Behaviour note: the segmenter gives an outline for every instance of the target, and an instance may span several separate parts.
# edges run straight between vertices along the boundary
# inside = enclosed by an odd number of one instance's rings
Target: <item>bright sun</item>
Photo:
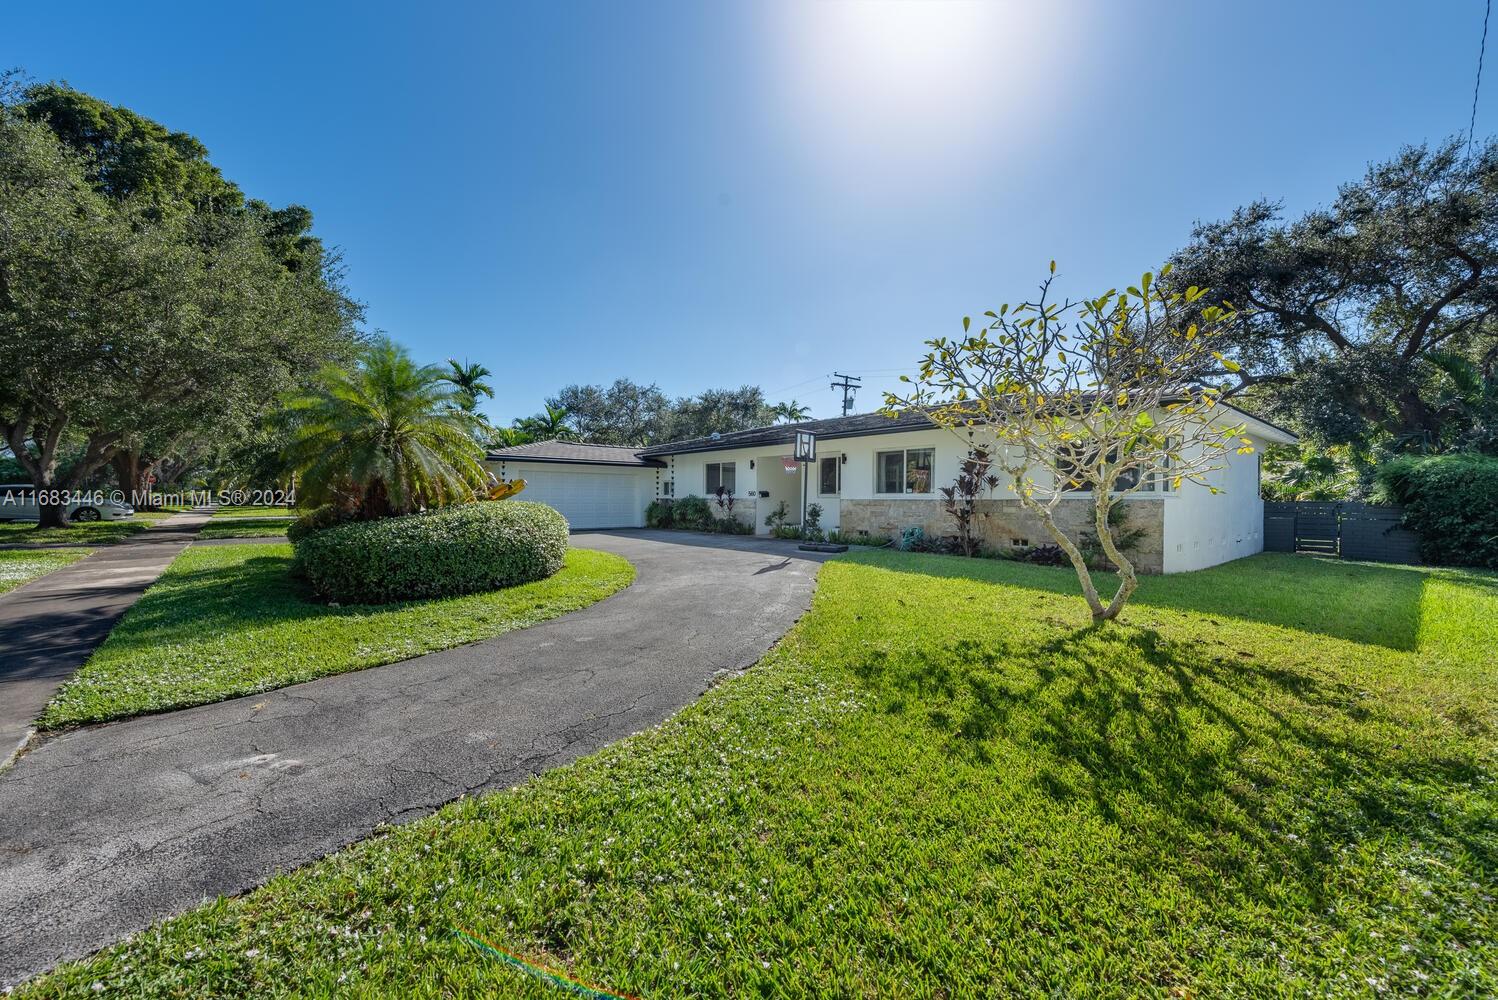
[[[839,159],[873,156],[884,162],[962,156],[989,144],[989,137],[1014,124],[1055,81],[1046,77],[1049,56],[1065,49],[1063,21],[1050,4],[975,0],[827,0],[777,8],[771,43],[780,56],[772,70],[779,113],[797,122],[804,140]]]

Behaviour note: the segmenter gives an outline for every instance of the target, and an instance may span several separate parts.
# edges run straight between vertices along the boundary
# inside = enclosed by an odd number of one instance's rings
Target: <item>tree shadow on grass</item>
[[[1359,563],[1292,555],[1265,553],[1196,572],[1142,577],[1130,607],[1160,608],[1257,622],[1366,644],[1407,651],[1417,649],[1423,591],[1429,578],[1442,578],[1498,592],[1498,575],[1460,569]],[[1011,561],[917,554],[877,552],[856,554],[843,558],[888,570],[941,578],[967,579],[1063,595],[1072,598],[1084,615],[1079,584],[1072,568],[1037,566]],[[1109,571],[1093,571],[1098,590],[1110,595],[1117,578]]]
[[[1428,719],[1409,718],[1355,686],[1220,653],[1210,642],[1177,642],[1152,629],[1106,625],[1079,629],[1037,644],[961,640],[925,654],[865,657],[855,670],[907,715],[913,701],[925,708],[925,723],[946,738],[949,751],[985,766],[993,763],[998,740],[1006,744],[1004,760],[1020,753],[1034,769],[1035,792],[1071,810],[1079,807],[1124,832],[1120,848],[1141,874],[1169,868],[1201,894],[1226,906],[1246,898],[1281,906],[1288,887],[1314,911],[1348,890],[1341,879],[1349,844],[1403,843],[1467,859],[1490,877],[1498,868],[1498,841],[1473,810],[1434,808],[1456,789],[1481,781],[1482,770],[1470,745],[1422,726],[1439,725]]]

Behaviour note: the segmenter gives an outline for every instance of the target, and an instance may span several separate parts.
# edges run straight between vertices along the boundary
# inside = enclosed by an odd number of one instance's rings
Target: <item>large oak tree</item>
[[[263,413],[279,393],[306,380],[326,361],[350,356],[358,310],[343,292],[337,262],[310,233],[311,214],[298,206],[278,210],[244,197],[207,162],[201,144],[141,117],[55,85],[45,85],[0,108],[0,371],[0,431],[37,488],[49,493],[73,489],[116,459],[125,488],[137,487],[140,475],[184,441],[202,442],[233,435]],[[63,505],[43,504],[43,524],[63,523]],[[82,455],[64,466],[60,460],[70,442]]]
[[[1333,203],[1287,223],[1277,202],[1258,201],[1238,209],[1229,219],[1196,226],[1191,243],[1174,256],[1174,287],[1203,286],[1238,309],[1230,353],[1243,365],[1234,390],[1260,397],[1280,415],[1325,442],[1427,449],[1451,446],[1464,431],[1461,410],[1446,404],[1452,393],[1446,358],[1456,354],[1491,377],[1498,355],[1498,145],[1492,141],[1468,154],[1461,140],[1406,148],[1390,161],[1372,166],[1360,181],[1343,186]]]

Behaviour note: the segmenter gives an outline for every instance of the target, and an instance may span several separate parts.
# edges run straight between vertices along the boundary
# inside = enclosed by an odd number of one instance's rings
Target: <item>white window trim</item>
[[[836,455],[826,455],[819,458],[817,462],[818,468],[818,488],[817,497],[822,498],[840,499],[843,473],[843,463],[841,454]],[[837,491],[833,493],[822,493],[821,464],[827,461],[835,461],[837,473]]]
[[[874,473],[875,477],[874,492],[875,497],[905,497],[914,499],[932,497],[937,495],[935,480],[937,456],[937,449],[933,446],[920,446],[918,447],[876,449],[874,456]],[[908,466],[908,456],[910,451],[930,451],[932,456],[931,461],[931,475],[930,490],[923,492],[917,492],[907,489],[900,492],[883,492],[882,456],[898,452],[902,454],[902,477],[908,482],[909,475]]]
[[[734,488],[728,492],[732,495],[737,494],[737,460],[705,462],[703,466],[704,478],[704,495],[711,497],[717,492],[709,486],[709,468],[713,466],[719,466],[720,486],[722,483],[722,469],[726,466],[732,469],[734,473]]]

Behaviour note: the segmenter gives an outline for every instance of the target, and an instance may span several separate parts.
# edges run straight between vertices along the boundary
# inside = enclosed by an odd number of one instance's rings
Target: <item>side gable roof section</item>
[[[1268,421],[1226,404],[1220,404],[1242,417],[1248,431],[1259,436],[1272,443],[1279,444],[1294,444],[1299,442],[1299,437],[1294,433]]]
[[[643,457],[638,447],[606,445],[549,440],[487,451],[486,459],[490,461],[518,461],[565,464],[600,465],[642,468],[660,467],[665,463]]]
[[[659,444],[641,449],[638,454],[646,458],[697,452],[726,450],[764,445],[793,443],[797,431],[809,431],[824,439],[836,439],[930,429],[935,425],[922,415],[912,411],[906,411],[895,417],[874,413],[767,426],[713,436]],[[1223,402],[1220,405],[1243,418],[1250,431],[1274,443],[1296,443],[1299,439],[1293,433]]]

